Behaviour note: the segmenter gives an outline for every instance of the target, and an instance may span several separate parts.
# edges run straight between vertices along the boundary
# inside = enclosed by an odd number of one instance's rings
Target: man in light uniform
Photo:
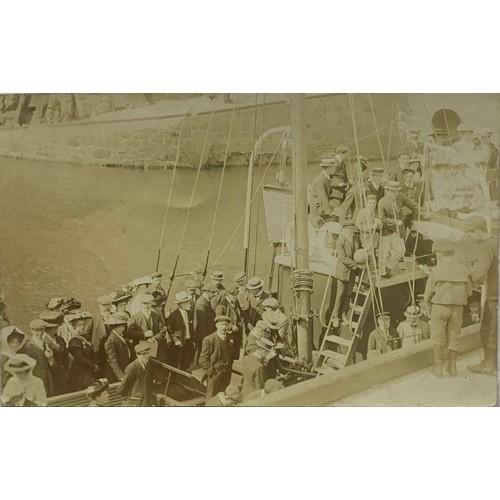
[[[473,283],[477,285],[485,284],[486,300],[481,325],[481,339],[485,357],[481,363],[467,366],[469,371],[494,377],[497,368],[498,322],[497,310],[498,304],[498,240],[488,233],[486,221],[481,215],[474,215],[464,220],[464,229],[469,239],[477,245],[477,258],[472,263],[469,272]]]

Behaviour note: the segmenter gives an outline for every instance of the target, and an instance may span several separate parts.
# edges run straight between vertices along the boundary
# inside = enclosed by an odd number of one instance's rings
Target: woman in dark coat
[[[96,377],[99,371],[96,354],[92,348],[90,332],[87,332],[85,328],[89,318],[91,317],[89,312],[81,311],[79,317],[75,317],[72,321],[73,327],[77,335],[70,340],[68,346],[69,351],[72,357],[72,363],[69,374],[68,380],[69,390],[73,392],[86,389],[90,386]]]

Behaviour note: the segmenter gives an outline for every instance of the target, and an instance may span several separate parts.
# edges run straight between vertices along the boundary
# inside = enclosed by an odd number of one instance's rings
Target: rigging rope
[[[203,280],[206,278],[212,242],[215,231],[217,217],[222,191],[222,187],[228,159],[230,142],[231,137],[233,128],[235,114],[236,108],[233,106],[233,110],[229,129],[224,160],[219,186],[216,203],[209,241],[208,245],[207,252],[206,260],[203,272]]]
[[[196,175],[195,180],[191,194],[190,201],[183,229],[179,243],[177,253],[169,283],[168,290],[167,288],[166,294],[167,300],[169,295],[178,264],[183,243],[187,229],[187,228],[197,186],[204,158],[210,130],[214,113],[215,104],[213,103],[202,150],[201,153]]]
[[[158,249],[157,260],[155,270],[156,273],[159,268],[160,259],[166,225],[169,210],[173,189],[178,162],[180,155],[180,146],[184,124],[185,119],[186,115],[185,115],[182,121],[180,126],[178,139],[177,144],[177,148],[170,187],[164,216]],[[166,167],[166,161],[165,164]]]
[[[378,142],[382,161],[384,166],[384,170],[386,170],[387,166],[384,154],[380,135],[377,121],[376,117],[373,103],[372,98],[370,92],[368,95],[371,108],[372,115],[375,127]]]
[[[279,150],[281,143],[286,136],[288,132],[284,131],[278,143],[278,146],[272,156],[264,171],[262,178],[253,195],[250,201],[252,203],[256,196],[260,193],[260,189],[266,176],[268,170],[273,162],[275,157]],[[245,217],[245,208],[241,217],[225,245],[215,260],[211,269],[213,271],[215,266],[218,262],[229,246],[231,242],[235,236],[239,228],[243,222]]]
[[[258,240],[259,228],[260,206],[260,202],[261,198],[259,196],[257,200],[257,205],[255,237],[254,255],[253,270],[253,274],[256,275],[256,265],[258,250]],[[261,134],[261,138],[264,133],[264,119],[265,105],[266,95],[264,92],[263,99],[262,111]],[[264,143],[262,141],[261,148],[259,159],[259,177],[262,181],[262,160],[264,147]]]

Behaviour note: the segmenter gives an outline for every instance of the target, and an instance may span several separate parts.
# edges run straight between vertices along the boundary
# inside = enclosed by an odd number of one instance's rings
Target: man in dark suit
[[[152,345],[152,349],[150,355],[160,361],[171,365],[173,356],[172,347],[173,347],[172,340],[168,334],[162,315],[153,310],[154,298],[151,294],[144,294],[140,296],[141,311],[131,316],[128,322],[128,326],[125,337],[130,338],[134,346],[142,340],[148,339]]]
[[[320,165],[323,169],[314,179],[311,186],[310,212],[314,220],[315,225],[319,225],[324,222],[335,220],[334,213],[334,206],[340,206],[340,202],[332,205],[330,202],[333,190],[330,179],[330,177],[335,171],[338,165],[337,159],[330,157],[326,157],[321,160]]]
[[[33,370],[33,375],[41,379],[44,385],[46,393],[48,397],[54,395],[54,391],[53,380],[51,372],[51,367],[54,363],[54,354],[52,350],[48,348],[44,339],[46,327],[50,327],[50,324],[40,319],[34,319],[29,325],[31,332],[32,338],[20,349],[19,353],[27,355],[37,362]]]
[[[224,391],[229,384],[231,379],[232,370],[233,356],[231,349],[231,344],[227,335],[227,331],[231,324],[231,319],[227,316],[216,316],[215,321],[216,331],[203,339],[200,357],[200,364],[204,371],[204,377],[207,381],[207,387],[206,400],[209,400],[218,393]]]
[[[152,406],[153,400],[151,370],[149,362],[149,355],[151,348],[151,342],[141,341],[134,348],[137,358],[125,368],[125,372],[120,384],[117,389],[117,393],[126,397],[125,406]]]
[[[105,324],[105,319],[111,314],[112,298],[107,295],[103,295],[96,298],[99,305],[99,312],[92,314],[92,321],[88,323],[88,328],[91,329],[91,343],[95,353],[99,353],[108,334]]]
[[[123,336],[127,327],[128,319],[128,313],[116,313],[106,319],[106,323],[111,331],[105,343],[104,347],[106,355],[106,363],[104,373],[106,378],[112,383],[122,380],[126,367],[133,361],[133,347],[131,341]]]
[[[337,256],[335,274],[337,285],[335,300],[332,316],[332,327],[337,328],[340,324],[340,316],[347,323],[347,318],[343,317],[346,311],[348,307],[350,297],[354,284],[355,277],[358,270],[363,268],[363,264],[358,264],[354,259],[354,254],[361,246],[359,239],[355,235],[356,231],[360,232],[355,226],[353,221],[344,221],[343,226],[343,230],[337,242]]]
[[[269,293],[263,290],[264,283],[263,280],[258,277],[252,277],[247,284],[247,289],[249,290],[248,301],[246,304],[241,304],[243,310],[245,314],[245,318],[247,323],[247,331],[249,331],[256,325],[257,321],[261,320],[265,309],[263,305],[264,300],[270,297]]]
[[[218,293],[218,289],[212,284],[205,284],[203,287],[202,295],[197,299],[194,311],[194,321],[195,341],[197,350],[195,356],[194,365],[197,366],[201,350],[203,339],[209,335],[214,331],[215,327],[214,325],[215,313],[211,305],[211,299]]]
[[[159,334],[162,328],[165,328],[164,320],[160,314],[152,310],[152,306],[154,302],[154,297],[148,293],[141,296],[141,311],[131,316],[128,322],[127,336],[137,342],[144,339],[146,332],[151,331],[153,336]]]
[[[166,321],[167,328],[173,340],[176,361],[174,366],[178,367],[182,370],[188,370],[191,366],[193,362],[196,349],[194,323],[194,313],[192,306],[191,298],[187,292],[183,291],[176,294],[174,302],[179,306],[169,315]]]
[[[228,287],[225,295],[220,302],[218,307],[221,309],[222,314],[231,318],[231,329],[230,340],[232,344],[234,356],[234,359],[239,359],[241,349],[243,340],[243,336],[245,329],[245,325],[244,314],[240,304],[239,305],[238,296],[239,290],[237,284]]]

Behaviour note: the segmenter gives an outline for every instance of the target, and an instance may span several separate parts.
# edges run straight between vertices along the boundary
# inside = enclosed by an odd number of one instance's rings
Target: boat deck
[[[451,407],[464,406],[493,406],[497,404],[497,378],[471,373],[466,368],[467,364],[476,364],[481,358],[482,349],[464,354],[457,361],[458,375],[455,379],[447,377],[440,379],[433,376],[427,368],[406,375],[335,401],[325,406],[347,406],[351,407],[378,406],[409,406],[413,407],[436,406],[447,406]]]

